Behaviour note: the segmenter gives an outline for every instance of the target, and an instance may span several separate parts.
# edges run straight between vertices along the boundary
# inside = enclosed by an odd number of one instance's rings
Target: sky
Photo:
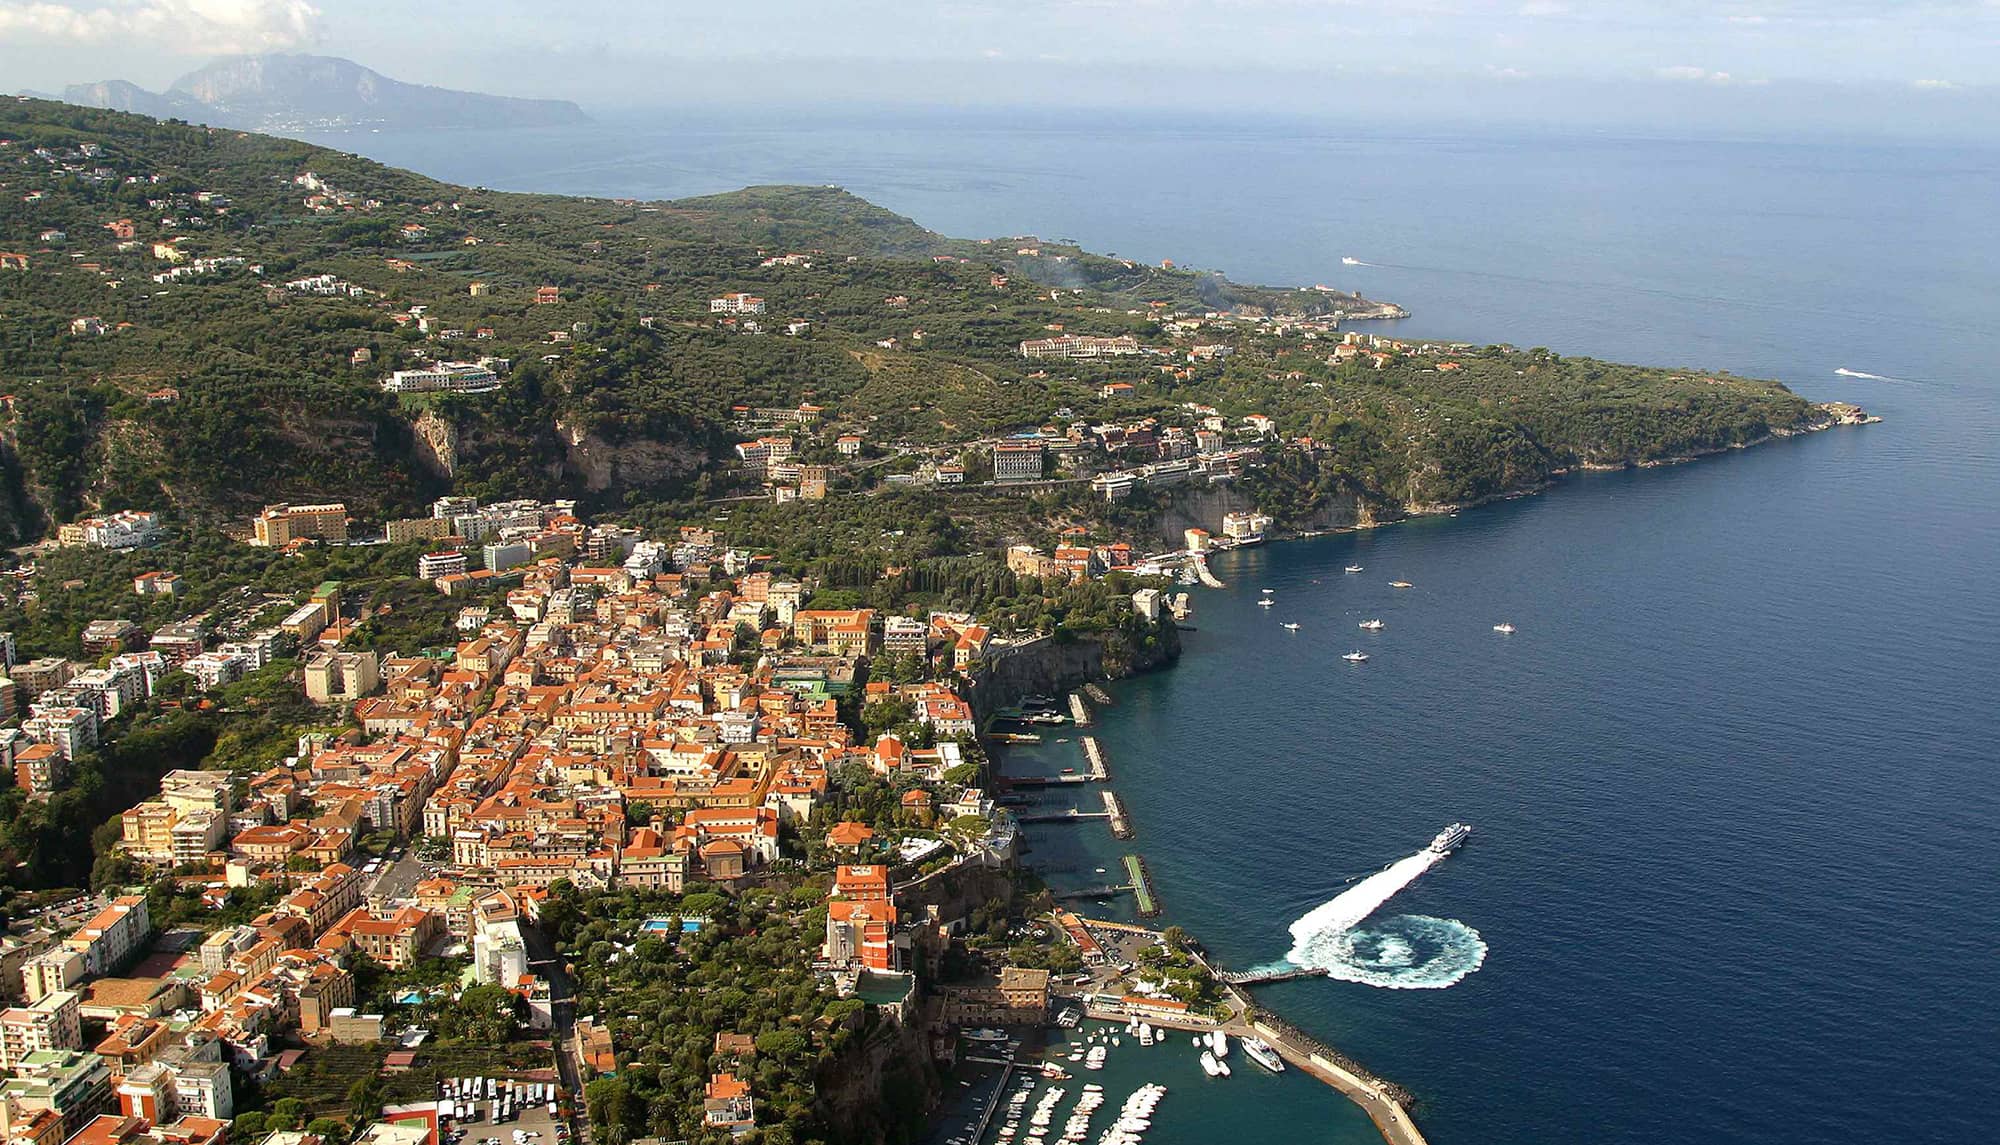
[[[68,83],[120,77],[156,89],[218,54],[299,50],[347,57],[400,79],[507,94],[575,99],[594,111],[697,104],[822,105],[826,103],[1133,108],[1596,121],[1625,117],[1639,122],[1985,129],[2000,123],[2000,0],[941,0],[766,0],[740,5],[657,0],[97,0],[0,0],[0,89],[58,92]]]

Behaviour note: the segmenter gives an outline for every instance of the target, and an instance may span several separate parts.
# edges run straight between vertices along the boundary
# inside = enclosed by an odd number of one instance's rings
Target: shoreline
[[[1219,1025],[1225,1032],[1262,1037],[1293,1067],[1341,1093],[1368,1116],[1387,1145],[1428,1145],[1410,1112],[1415,1098],[1400,1086],[1379,1077],[1347,1055],[1299,1030],[1274,1012],[1254,1001],[1245,987],[1224,983],[1223,990],[1237,1013]],[[1315,531],[1288,531],[1272,535],[1270,541],[1301,540],[1378,528],[1424,518],[1454,515],[1466,509],[1538,495],[1556,486],[1561,478],[1576,472],[1608,472],[1626,469],[1648,469],[1688,463],[1706,457],[1845,426],[1873,424],[1883,420],[1849,403],[1815,403],[1821,417],[1799,426],[1774,430],[1754,439],[1671,458],[1615,465],[1584,464],[1555,471],[1550,479],[1526,488],[1511,490],[1463,503],[1418,506],[1393,519]],[[986,748],[997,785],[1004,778],[996,741]],[[1035,863],[1022,864],[1032,872]]]

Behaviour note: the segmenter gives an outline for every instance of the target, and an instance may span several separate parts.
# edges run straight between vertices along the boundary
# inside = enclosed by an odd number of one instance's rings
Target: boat
[[[1453,823],[1436,835],[1429,845],[1428,849],[1441,856],[1447,855],[1464,842],[1472,830],[1471,826],[1461,823]]]
[[[1041,1073],[1044,1078],[1052,1080],[1067,1080],[1071,1075],[1057,1063],[1050,1061],[1042,1066]]]
[[[1226,1058],[1229,1047],[1227,1035],[1218,1029],[1210,1031],[1207,1039],[1210,1047],[1219,1060]]]
[[[1390,587],[1398,589],[1406,589],[1413,586],[1411,582],[1399,580],[1390,582]]]
[[[1342,656],[1343,660],[1357,663],[1367,661],[1369,658],[1368,654],[1359,650],[1356,650]]]
[[[1361,261],[1351,256],[1343,256],[1340,262],[1344,265],[1353,266],[1363,265]]]
[[[1292,631],[1298,631],[1300,628],[1300,624],[1293,622],[1285,622],[1280,625],[1286,629]]]
[[[1378,618],[1367,620],[1359,623],[1358,627],[1365,630],[1372,631],[1379,631],[1386,627],[1385,623]]]
[[[970,1040],[986,1042],[1002,1042],[1007,1040],[1009,1036],[1004,1030],[992,1028],[977,1028],[970,1030],[964,1031],[964,1036]]]
[[[1240,1040],[1246,1056],[1273,1073],[1283,1072],[1286,1068],[1283,1059],[1269,1043],[1260,1038],[1246,1036]]]
[[[1515,626],[1508,622],[1502,622],[1493,626],[1493,631],[1503,634],[1511,634],[1516,631]]]
[[[1200,1064],[1205,1074],[1211,1077],[1221,1076],[1221,1068],[1220,1064],[1211,1051],[1204,1050],[1200,1056]]]
[[[1363,566],[1359,565],[1347,565],[1344,570],[1346,574],[1355,574],[1364,571]]]
[[[1273,606],[1274,602],[1270,598],[1266,597],[1259,600],[1257,603],[1260,607],[1268,608]]]
[[[1261,588],[1260,592],[1267,595],[1271,594],[1274,590],[1270,588]]]
[[[1085,1068],[1093,1070],[1099,1070],[1103,1068],[1108,1052],[1104,1044],[1092,1045],[1088,1052],[1085,1062]]]

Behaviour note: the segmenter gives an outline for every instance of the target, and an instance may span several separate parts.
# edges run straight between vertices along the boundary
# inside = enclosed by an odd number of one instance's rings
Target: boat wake
[[[1905,383],[1910,380],[1895,377],[1882,375],[1840,367],[1832,372],[1837,376],[1853,379]]]
[[[1292,965],[1323,972],[1336,979],[1392,989],[1440,989],[1454,984],[1481,967],[1488,948],[1478,932],[1458,921],[1413,915],[1394,916],[1370,927],[1362,925],[1396,895],[1446,856],[1428,847],[1376,872],[1290,924],[1293,946],[1284,961]]]

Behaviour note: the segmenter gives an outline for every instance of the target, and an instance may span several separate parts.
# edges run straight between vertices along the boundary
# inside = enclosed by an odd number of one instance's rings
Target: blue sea
[[[1989,1138],[2000,1101],[2000,857],[2000,393],[2000,150],[1843,140],[1711,140],[1349,126],[1261,119],[818,112],[736,118],[680,112],[568,132],[344,135],[323,141],[451,179],[509,189],[668,197],[762,182],[838,183],[945,233],[1070,238],[1130,257],[1221,269],[1244,281],[1333,285],[1404,304],[1413,317],[1383,330],[1777,377],[1810,398],[1855,400],[1886,420],[1664,469],[1578,477],[1536,497],[1368,533],[1268,546],[1217,563],[1228,588],[1201,593],[1180,666],[1118,687],[1097,728],[1140,837],[1117,845],[1098,826],[1037,826],[1030,839],[1060,885],[1088,886],[1128,848],[1144,852],[1168,912],[1234,967],[1273,962],[1293,951],[1292,924],[1458,819],[1475,826],[1470,844],[1397,894],[1365,923],[1361,981],[1297,980],[1262,992],[1273,1008],[1418,1094],[1418,1122],[1436,1144],[1902,1142],[1947,1145]],[[1358,1143],[1375,1139],[1360,1114],[1297,1075],[1213,1080],[1164,1060],[1125,1068],[1172,1084],[1149,1145],[1241,1138]],[[1075,766],[1075,743],[1047,742],[1008,761],[1019,768]],[[1386,989],[1426,975],[1446,988]]]

